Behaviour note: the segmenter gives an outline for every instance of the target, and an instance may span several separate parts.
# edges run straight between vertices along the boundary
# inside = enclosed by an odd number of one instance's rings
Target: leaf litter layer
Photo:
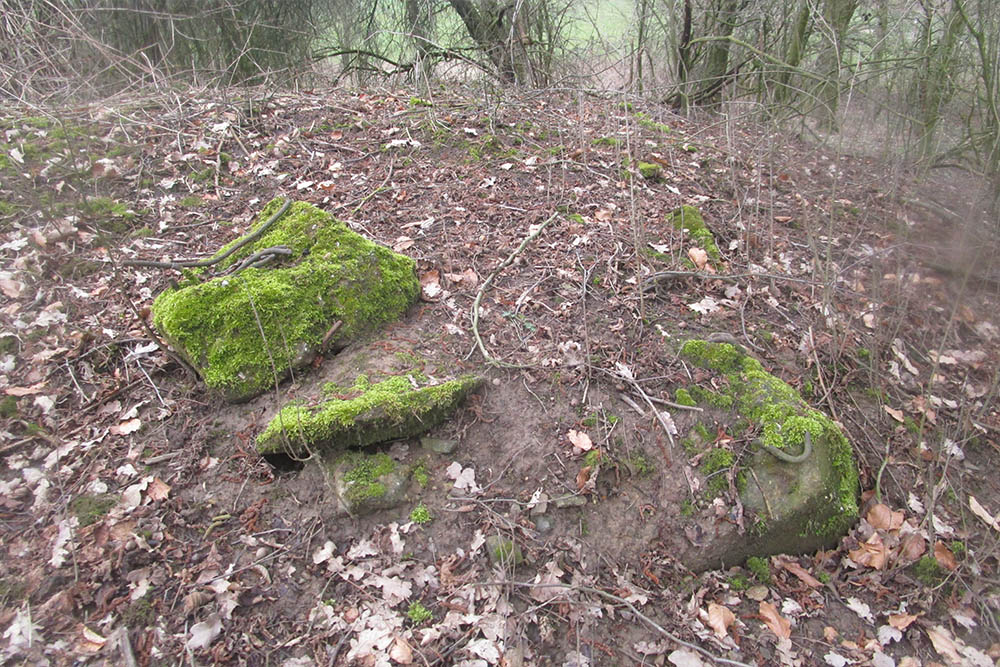
[[[451,94],[414,106],[408,94],[335,92],[318,97],[278,96],[251,118],[240,104],[200,99],[58,113],[62,125],[88,128],[72,141],[54,141],[48,128],[15,113],[6,118],[0,223],[4,388],[0,610],[6,659],[35,661],[44,655],[119,660],[124,632],[137,659],[193,653],[200,662],[432,662],[511,659],[558,664],[656,661],[699,649],[743,663],[938,660],[978,664],[997,651],[995,514],[1000,507],[996,460],[996,285],[981,259],[996,243],[960,176],[893,189],[882,164],[773,137],[748,124],[724,135],[713,119],[681,118],[663,109],[547,95],[492,104]],[[151,342],[139,319],[176,274],[114,267],[108,259],[208,256],[244,232],[266,202],[280,195],[310,202],[369,237],[415,259],[424,297],[408,318],[380,337],[239,408],[217,403]],[[673,442],[640,394],[673,402],[678,389],[712,389],[709,378],[676,359],[681,342],[715,333],[729,334],[846,430],[861,465],[862,519],[837,549],[803,557],[776,557],[694,577],[657,540],[673,513],[719,505],[721,522],[735,505],[729,483],[715,499],[700,495],[700,453]],[[515,367],[493,367],[484,397],[435,433],[460,443],[450,455],[425,454],[416,442],[397,443],[385,452],[424,471],[412,505],[362,519],[334,521],[317,467],[278,472],[253,453],[253,440],[286,398],[315,398],[327,380],[349,388],[362,367],[376,380],[414,370],[436,379],[479,370],[469,311],[480,295],[479,333],[492,358]],[[666,216],[684,204],[698,207],[722,256],[716,275],[690,272],[702,252]],[[704,424],[705,443],[742,456],[754,425]],[[525,557],[513,571],[494,571],[484,545],[490,535],[509,540]],[[479,292],[506,257],[555,212],[555,219]],[[635,178],[641,163],[661,166],[658,180]],[[415,525],[407,519],[419,500],[431,520]],[[656,402],[683,426],[685,410]],[[951,203],[943,212],[926,203],[931,196]]]

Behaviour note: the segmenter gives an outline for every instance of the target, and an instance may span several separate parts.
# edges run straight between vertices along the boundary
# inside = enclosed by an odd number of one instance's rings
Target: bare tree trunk
[[[492,0],[476,7],[471,0],[447,0],[463,22],[469,35],[494,66],[501,80],[512,83],[517,81],[517,69],[514,54],[504,26],[504,15],[510,7],[500,7],[498,3]]]
[[[823,11],[823,31],[829,39],[829,45],[820,53],[819,64],[820,73],[825,77],[825,82],[821,87],[819,96],[823,106],[822,124],[827,129],[836,130],[838,126],[837,119],[841,89],[842,48],[849,24],[857,8],[859,0],[825,0]]]
[[[779,102],[787,102],[796,97],[796,92],[791,85],[792,80],[793,68],[797,68],[800,64],[812,30],[812,17],[811,0],[800,0],[799,7],[789,40],[787,49],[785,54],[784,61],[789,67],[783,68],[779,76],[779,84],[776,91],[776,97]]]
[[[965,27],[958,3],[953,1],[942,31],[936,42],[932,42],[933,38],[933,11],[927,13],[924,34],[924,62],[918,81],[918,92],[919,116],[922,125],[919,146],[919,153],[922,158],[930,158],[935,152],[935,135],[942,108],[950,100],[955,90],[950,80],[953,75],[954,57],[954,50],[960,34]]]
[[[678,94],[675,106],[686,111],[689,104],[689,80],[692,63],[691,43],[692,35],[692,0],[684,0],[681,32],[678,42],[678,61],[677,65],[678,87]]]
[[[714,9],[714,36],[721,38],[711,42],[707,50],[706,65],[704,80],[705,86],[700,96],[705,104],[710,106],[718,104],[721,94],[721,90],[726,80],[729,65],[730,45],[728,39],[732,34],[735,28],[739,0],[717,0]]]
[[[420,86],[426,85],[430,78],[432,62],[428,56],[432,27],[431,22],[430,5],[424,0],[405,0],[405,21],[415,52],[415,59],[412,74],[414,81]]]
[[[635,70],[635,76],[634,83],[637,91],[641,93],[643,89],[643,55],[646,50],[647,30],[649,18],[649,0],[637,0],[637,41],[634,56]]]

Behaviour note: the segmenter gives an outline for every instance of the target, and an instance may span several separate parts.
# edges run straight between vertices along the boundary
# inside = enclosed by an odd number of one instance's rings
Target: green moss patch
[[[857,520],[859,479],[851,447],[837,425],[823,414],[809,407],[792,387],[765,371],[760,362],[732,344],[695,340],[686,342],[681,350],[681,357],[693,364],[717,373],[735,411],[754,428],[757,434],[748,453],[742,457],[740,494],[743,503],[766,528],[751,544],[758,554],[803,553],[830,545]],[[810,436],[811,454],[800,463],[783,461],[766,450],[768,446],[795,455],[804,450],[807,432]],[[695,399],[710,398],[692,387],[690,393]],[[742,475],[747,470],[753,474]]]
[[[259,453],[292,453],[298,455],[353,447],[357,448],[391,440],[418,435],[446,419],[462,400],[482,383],[479,378],[468,376],[435,385],[415,387],[413,376],[397,376],[373,385],[363,375],[347,393],[349,397],[331,399],[312,407],[296,404],[287,405],[274,417],[257,439]]]
[[[639,173],[645,180],[654,181],[660,181],[662,176],[662,168],[659,164],[640,161],[637,166]]]
[[[276,379],[283,379],[291,370],[311,362],[332,325],[342,323],[327,344],[338,347],[399,317],[420,293],[413,261],[350,231],[343,223],[307,203],[295,203],[267,232],[210,269],[221,273],[250,255],[264,249],[285,245],[292,253],[275,267],[252,268],[198,282],[207,275],[205,270],[190,271],[184,284],[159,295],[153,305],[154,324],[171,344],[200,372],[206,384],[232,400],[246,400],[274,386]],[[264,208],[253,228],[259,227],[279,209],[283,201],[275,199]],[[220,255],[239,241],[221,248]]]
[[[70,509],[77,518],[81,527],[84,527],[95,523],[101,519],[114,507],[117,502],[117,498],[110,494],[100,494],[98,495],[88,494],[75,497],[70,503]]]
[[[368,514],[375,511],[394,507],[403,501],[408,483],[410,469],[397,463],[384,453],[368,454],[357,451],[351,451],[337,458],[330,466],[339,513],[354,516]]]
[[[705,251],[713,265],[717,267],[721,260],[721,256],[713,235],[707,226],[700,212],[695,206],[684,205],[668,214],[666,221],[676,229],[681,230],[699,247]]]

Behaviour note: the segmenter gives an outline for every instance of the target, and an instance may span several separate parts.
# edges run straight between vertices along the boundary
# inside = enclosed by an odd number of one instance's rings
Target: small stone
[[[554,503],[557,508],[578,507],[585,506],[587,502],[586,498],[582,496],[568,496],[554,499]]]
[[[552,531],[553,525],[552,519],[548,517],[544,516],[539,516],[535,521],[535,527],[538,532],[542,534],[546,534]]]
[[[529,514],[533,517],[542,515],[547,511],[549,499],[546,493],[539,493],[537,502],[530,510]]]
[[[505,567],[512,565],[516,567],[524,562],[524,558],[520,549],[512,540],[496,535],[492,535],[486,538],[485,544],[490,561],[494,565]]]
[[[441,454],[449,454],[453,452],[458,445],[458,441],[454,440],[429,437],[421,437],[420,442],[422,448]]]

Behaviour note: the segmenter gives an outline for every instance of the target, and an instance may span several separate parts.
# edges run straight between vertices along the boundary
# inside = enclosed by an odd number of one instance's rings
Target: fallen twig
[[[263,235],[290,207],[293,201],[287,197],[282,206],[258,229],[244,237],[220,256],[212,258],[197,260],[160,261],[150,260],[126,260],[121,262],[121,266],[167,268],[171,269],[186,268],[200,268],[216,264],[227,258],[241,248]]]
[[[525,248],[535,238],[557,217],[559,213],[553,213],[547,220],[525,238],[522,242],[490,275],[483,283],[477,293],[472,306],[472,330],[476,343],[486,362],[491,364],[508,368],[525,368],[525,365],[510,364],[493,358],[486,349],[478,330],[479,308],[482,298],[486,290],[503,269],[510,265],[513,261]]]

